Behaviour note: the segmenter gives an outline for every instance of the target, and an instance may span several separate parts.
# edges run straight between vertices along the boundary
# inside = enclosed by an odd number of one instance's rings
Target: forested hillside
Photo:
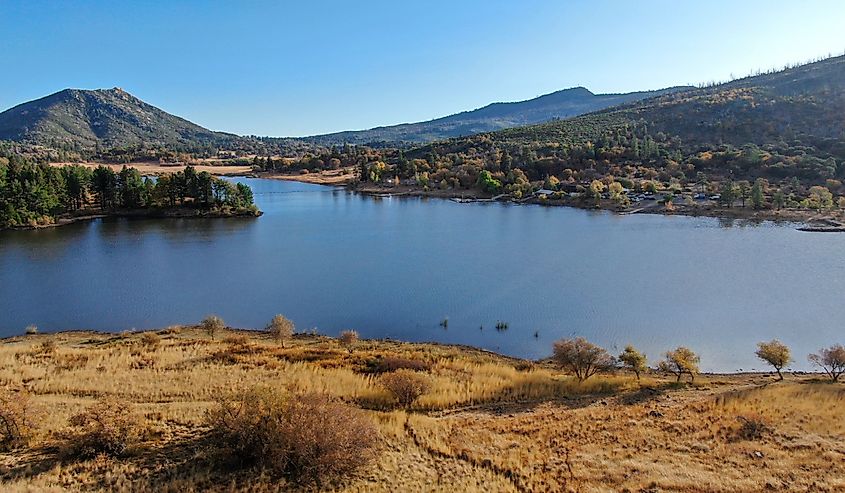
[[[360,144],[390,144],[401,145],[411,143],[424,143],[450,138],[470,135],[571,117],[614,106],[687,89],[687,87],[676,87],[653,91],[647,91],[619,94],[594,94],[584,87],[578,87],[555,92],[525,101],[501,103],[494,103],[478,109],[464,112],[424,122],[402,124],[357,131],[350,131],[307,137],[301,140],[323,145]]]

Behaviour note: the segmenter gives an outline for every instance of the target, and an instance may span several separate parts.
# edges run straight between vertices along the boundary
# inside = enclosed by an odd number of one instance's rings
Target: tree
[[[751,189],[751,204],[754,209],[761,209],[765,206],[764,191],[764,183],[762,179],[757,179]]]
[[[275,315],[266,329],[275,339],[283,345],[286,340],[292,337],[295,329],[295,326],[293,322],[281,314]]]
[[[201,323],[201,327],[209,336],[213,341],[215,338],[215,334],[225,328],[224,321],[219,317],[215,315],[208,315]]]
[[[808,198],[801,203],[807,208],[819,210],[827,210],[833,208],[833,196],[827,188],[820,186],[812,186],[810,189]]]
[[[114,207],[117,187],[117,179],[116,175],[112,169],[102,165],[100,165],[93,171],[91,183],[92,189],[102,209]]]
[[[774,206],[779,210],[785,206],[786,200],[784,192],[779,189],[774,192],[772,199]]]
[[[429,391],[430,387],[430,382],[426,377],[410,369],[399,369],[385,375],[381,378],[381,385],[391,393],[400,405],[409,410],[414,402],[422,395]]]
[[[719,202],[728,207],[732,207],[733,203],[736,199],[736,188],[731,180],[726,180],[721,188]]]
[[[599,200],[606,187],[600,180],[593,180],[590,185],[589,189],[590,197],[597,201]]]
[[[345,330],[340,333],[339,339],[342,345],[348,350],[350,354],[353,352],[354,347],[358,341],[359,337],[357,332],[354,330]]]
[[[745,208],[746,206],[746,201],[750,198],[751,194],[751,189],[750,185],[748,181],[743,180],[738,182],[737,185],[738,194],[741,201],[742,207]]]
[[[614,358],[608,354],[606,350],[589,342],[583,338],[579,337],[574,339],[563,339],[555,342],[553,348],[553,359],[558,365],[574,374],[582,382],[599,371],[605,371],[613,368],[615,364]]]
[[[809,355],[808,360],[813,364],[820,367],[830,377],[833,382],[837,382],[839,378],[845,371],[845,347],[838,344],[830,347],[820,349],[818,353]]]
[[[757,357],[774,367],[780,380],[784,378],[781,372],[782,368],[789,364],[792,360],[789,347],[776,339],[771,341],[758,343],[758,348],[755,353]]]
[[[694,381],[695,376],[699,371],[699,367],[700,357],[688,348],[681,346],[674,350],[665,353],[664,359],[659,364],[659,369],[662,371],[675,374],[677,377],[677,381],[680,381],[682,374],[689,374],[691,381]]]
[[[627,368],[635,373],[637,380],[639,380],[641,373],[647,370],[647,360],[646,356],[631,345],[627,345],[622,353],[618,356],[618,360]]]

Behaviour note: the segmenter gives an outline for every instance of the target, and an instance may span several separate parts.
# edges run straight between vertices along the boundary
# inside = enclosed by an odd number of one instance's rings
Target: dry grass
[[[461,347],[361,340],[351,354],[334,338],[296,335],[284,348],[264,333],[224,331],[213,342],[198,328],[172,327],[153,336],[143,333],[120,334],[70,333],[9,338],[0,343],[0,384],[28,390],[34,405],[43,410],[31,446],[0,455],[0,488],[4,491],[43,491],[73,489],[124,491],[246,490],[274,492],[286,487],[261,472],[227,468],[213,462],[206,439],[205,415],[219,397],[259,384],[290,391],[323,393],[363,408],[378,427],[383,450],[376,465],[336,486],[341,491],[755,491],[841,491],[845,486],[845,386],[792,377],[779,384],[761,375],[701,376],[694,386],[673,384],[652,374],[639,382],[629,375],[597,375],[582,383],[549,367]],[[127,401],[146,432],[127,457],[63,461],[54,450],[70,419],[103,397]],[[396,401],[383,388],[374,367],[384,360],[417,365],[432,385],[408,411],[393,410]],[[762,428],[742,429],[749,420],[758,420]]]

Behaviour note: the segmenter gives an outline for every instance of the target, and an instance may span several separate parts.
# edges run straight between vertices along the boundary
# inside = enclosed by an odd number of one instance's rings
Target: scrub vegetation
[[[232,330],[216,317],[214,323],[135,333],[111,334],[84,332],[20,335],[0,343],[0,439],[0,488],[4,491],[62,490],[121,491],[267,491],[329,489],[336,491],[507,491],[838,491],[845,487],[845,388],[828,374],[776,374],[697,375],[694,383],[677,377],[697,374],[698,355],[681,347],[663,356],[669,374],[646,367],[646,357],[630,346],[616,360],[603,349],[581,339],[558,341],[551,359],[531,362],[464,347],[295,334],[287,338],[288,320],[278,317],[263,331]],[[838,364],[839,347],[833,346],[817,354],[820,365]]]

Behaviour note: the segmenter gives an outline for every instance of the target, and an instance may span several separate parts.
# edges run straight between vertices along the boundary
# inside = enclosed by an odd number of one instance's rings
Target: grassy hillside
[[[594,94],[585,88],[579,87],[559,91],[525,101],[501,103],[494,103],[484,107],[424,122],[412,123],[381,127],[359,131],[350,131],[307,137],[302,140],[323,145],[359,144],[394,144],[423,143],[532,124],[558,119],[564,119],[606,108],[686,89],[681,87],[621,94]]]
[[[845,387],[791,375],[779,384],[769,375],[699,376],[694,385],[678,384],[650,372],[640,381],[625,373],[595,376],[581,384],[553,367],[461,347],[361,340],[350,351],[335,338],[299,335],[282,345],[261,333],[224,330],[213,340],[197,328],[175,327],[155,333],[102,334],[81,332],[8,338],[0,343],[0,377],[4,389],[24,389],[31,397],[29,411],[35,429],[29,444],[0,453],[0,487],[5,491],[286,491],[306,488],[250,465],[224,460],[209,428],[208,412],[218,409],[220,399],[255,385],[292,393],[323,392],[358,410],[378,431],[374,458],[362,469],[322,488],[337,491],[690,491],[836,491],[845,488]],[[102,398],[120,413],[100,410],[125,427],[127,420],[139,428],[138,437],[119,453],[84,456],[69,451],[88,429],[73,425],[75,416]],[[432,386],[410,409],[400,409],[381,384],[391,365],[413,366]]]

